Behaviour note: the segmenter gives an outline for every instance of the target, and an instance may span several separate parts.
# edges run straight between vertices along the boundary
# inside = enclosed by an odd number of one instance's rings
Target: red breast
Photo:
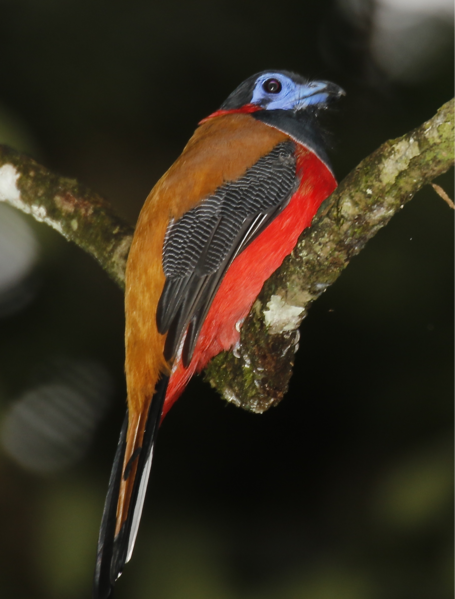
[[[300,179],[300,185],[287,206],[257,238],[235,259],[225,276],[217,293],[202,328],[193,358],[188,368],[184,368],[180,359],[174,366],[167,393],[163,413],[163,418],[184,389],[195,372],[200,372],[214,356],[233,347],[240,339],[239,326],[247,316],[264,283],[281,264],[286,256],[292,252],[302,231],[309,226],[320,205],[336,188],[336,180],[326,165],[312,152],[300,144],[296,144],[297,164],[297,175]]]

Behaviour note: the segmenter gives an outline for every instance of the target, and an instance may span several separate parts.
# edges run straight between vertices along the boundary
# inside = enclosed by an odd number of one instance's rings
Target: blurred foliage
[[[193,381],[162,427],[145,515],[134,557],[118,584],[117,598],[216,599],[447,599],[452,593],[453,213],[431,188],[426,188],[383,229],[312,309],[304,324],[291,390],[281,406],[259,417],[225,405],[200,380]],[[82,181],[108,197],[123,216],[134,222],[148,191],[181,150],[199,120],[215,109],[244,77],[265,68],[285,68],[338,82],[348,93],[343,110],[332,118],[334,169],[340,179],[379,144],[420,124],[453,94],[452,24],[446,19],[431,19],[429,26],[443,41],[427,61],[413,65],[412,77],[392,76],[371,52],[375,2],[366,2],[361,20],[353,17],[343,4],[325,0],[249,3],[234,1],[108,2],[104,0],[18,0],[1,2],[2,84],[0,90],[0,140],[28,151],[51,168]],[[22,309],[0,319],[0,418],[8,414],[17,399],[35,389],[53,361],[92,361],[110,373],[115,390],[110,409],[84,459],[63,473],[39,477],[23,470],[3,452],[0,462],[0,510],[2,526],[0,593],[3,599],[73,599],[90,596],[98,528],[111,463],[124,407],[122,294],[91,259],[50,230],[25,218],[40,244],[39,263],[30,279],[33,297]],[[451,175],[438,181],[453,198]]]

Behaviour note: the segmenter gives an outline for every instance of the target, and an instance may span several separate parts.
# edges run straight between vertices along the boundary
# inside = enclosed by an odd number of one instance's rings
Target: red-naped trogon
[[[195,372],[201,371],[211,358],[239,342],[239,330],[263,284],[291,252],[303,230],[309,226],[320,204],[337,186],[328,164],[322,135],[317,122],[318,113],[343,93],[339,87],[327,81],[311,81],[285,70],[258,73],[247,79],[231,94],[218,111],[202,121],[180,156],[155,186],[141,211],[128,259],[126,274],[126,368],[128,407],[114,462],[100,531],[94,589],[94,599],[109,598],[115,582],[132,552],[141,515],[157,432],[161,421]]]

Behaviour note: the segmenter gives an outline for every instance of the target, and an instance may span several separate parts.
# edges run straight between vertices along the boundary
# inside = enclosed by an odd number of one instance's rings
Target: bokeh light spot
[[[21,215],[15,210],[4,204],[0,203],[0,318],[21,310],[35,296],[36,287],[31,276],[38,260],[39,246],[34,233],[32,229]]]
[[[1,441],[6,452],[18,463],[25,468],[39,474],[49,474],[63,470],[74,464],[84,456],[93,437],[97,424],[106,411],[112,391],[111,378],[103,366],[94,362],[68,362],[60,363],[51,380],[25,392],[20,398],[15,401],[5,417],[1,431]]]

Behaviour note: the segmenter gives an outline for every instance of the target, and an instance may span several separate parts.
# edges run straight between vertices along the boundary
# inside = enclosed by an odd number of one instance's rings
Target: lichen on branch
[[[292,371],[294,353],[298,343],[298,328],[310,305],[338,277],[349,262],[365,245],[417,191],[453,166],[454,103],[452,99],[439,109],[433,118],[399,139],[388,141],[358,165],[322,205],[310,228],[303,233],[293,253],[265,284],[242,328],[240,345],[231,352],[226,352],[213,359],[206,369],[205,377],[226,399],[243,408],[259,413],[278,403],[285,394]],[[5,146],[0,146],[0,200],[5,202],[49,225],[92,255],[109,275],[123,288],[126,260],[134,229],[116,215],[106,200],[74,180],[58,176],[28,157]]]
[[[126,261],[134,230],[115,213],[109,203],[98,194],[90,190],[75,180],[60,176],[50,171],[29,157],[5,146],[0,146],[0,200],[34,217],[37,221],[46,223],[69,240],[75,243],[94,257],[102,267],[119,285],[123,288]]]
[[[226,352],[213,359],[206,369],[206,379],[217,389],[222,391],[225,398],[250,411],[261,412],[280,402],[287,390],[292,371],[294,352],[298,339],[298,327],[312,302],[320,296],[338,277],[350,261],[365,245],[417,191],[450,168],[454,161],[454,99],[439,109],[433,118],[399,139],[388,141],[358,165],[341,183],[332,195],[323,203],[310,228],[303,233],[295,250],[265,284],[249,316],[242,327],[240,345],[234,353]],[[270,326],[270,311],[274,312],[275,326]],[[280,317],[290,313],[290,319],[283,318],[280,325]]]

